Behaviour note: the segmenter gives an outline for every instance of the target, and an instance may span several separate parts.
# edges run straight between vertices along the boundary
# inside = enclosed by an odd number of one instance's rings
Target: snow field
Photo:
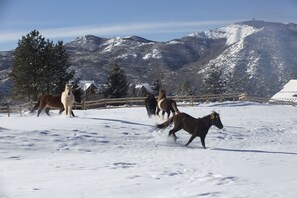
[[[153,125],[165,121],[158,117],[148,118],[144,107],[75,111],[77,117],[73,118],[58,115],[57,111],[52,111],[50,117],[44,114],[37,118],[35,114],[22,117],[14,113],[9,119],[6,114],[1,114],[0,133],[0,198],[35,197],[137,197],[257,197],[296,197],[297,171],[296,167],[297,159],[297,127],[296,108],[291,106],[264,105],[246,102],[226,102],[220,103],[203,104],[193,107],[179,107],[180,111],[185,112],[195,117],[202,117],[209,114],[214,110],[220,113],[224,129],[211,128],[206,139],[207,149],[203,149],[198,137],[187,147],[183,146],[191,136],[184,131],[177,132],[178,139],[175,144],[167,135],[170,128],[162,130],[156,130]]]

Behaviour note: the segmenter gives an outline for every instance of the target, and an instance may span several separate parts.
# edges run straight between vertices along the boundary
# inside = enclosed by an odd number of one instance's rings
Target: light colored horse
[[[74,100],[74,96],[72,92],[72,86],[71,84],[67,84],[66,83],[64,92],[62,92],[61,99],[61,101],[64,107],[66,115],[70,115],[68,116],[71,117],[72,108],[75,98]]]

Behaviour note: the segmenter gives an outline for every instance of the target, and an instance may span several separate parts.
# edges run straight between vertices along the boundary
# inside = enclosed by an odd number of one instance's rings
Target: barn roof
[[[143,83],[139,84],[136,84],[135,88],[137,89],[144,88],[150,93],[153,93],[153,91],[149,84],[147,83]]]
[[[288,101],[297,102],[297,80],[293,79],[295,80],[290,80],[283,88],[282,90],[281,90],[273,96],[272,97],[271,99],[273,100]]]
[[[89,87],[94,86],[95,86],[96,89],[98,87],[96,86],[94,81],[89,81],[83,80],[85,81],[80,81],[78,84],[78,85],[82,90],[86,91]]]

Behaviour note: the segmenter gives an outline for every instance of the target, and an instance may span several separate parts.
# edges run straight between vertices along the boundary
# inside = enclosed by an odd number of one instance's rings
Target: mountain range
[[[184,37],[164,42],[157,42],[136,36],[107,38],[103,38],[91,35],[87,35],[65,44],[71,63],[71,68],[76,71],[75,78],[83,80],[93,80],[99,84],[105,83],[112,65],[117,64],[124,69],[130,84],[147,83],[151,84],[156,80],[161,80],[163,87],[171,94],[175,94],[182,86],[183,82],[188,81],[190,85],[198,94],[201,90],[204,78],[208,76],[212,65],[223,73],[221,77],[225,79],[227,91],[243,91],[255,96],[270,97],[281,89],[283,85],[291,79],[297,78],[297,25],[292,23],[287,24],[254,20],[236,23],[223,27],[206,31],[193,33]],[[11,88],[11,83],[7,74],[11,71],[12,51],[0,52],[0,76],[1,84],[0,95],[8,94]]]

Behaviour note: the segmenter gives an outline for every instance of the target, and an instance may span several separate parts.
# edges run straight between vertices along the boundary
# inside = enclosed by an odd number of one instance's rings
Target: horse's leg
[[[38,118],[42,110],[42,108],[39,108],[37,114],[37,116]]]
[[[64,110],[64,108],[63,108],[59,110],[59,115],[61,115]]]
[[[167,119],[169,119],[170,115],[171,111],[170,113],[170,110],[167,110]]]
[[[169,136],[173,135],[174,139],[174,143],[175,141],[176,143],[177,137],[175,133],[180,130],[181,130],[181,127],[175,126],[174,128],[170,130],[168,136]]]
[[[65,105],[65,113],[67,117],[68,114],[68,105]]]
[[[192,135],[189,140],[185,146],[188,146],[194,139],[195,137],[196,139],[196,135],[192,134]]]
[[[71,114],[74,118],[75,116],[72,110],[71,109]]]
[[[69,105],[68,114],[69,112],[69,117],[71,117],[72,113],[72,105]]]
[[[172,134],[174,138],[174,142],[176,142],[177,138],[177,136],[175,134],[176,130],[172,129],[171,131],[170,129],[168,136],[170,137]]]
[[[162,110],[162,119],[164,119],[165,112],[166,111]]]
[[[50,108],[48,107],[46,107],[45,111],[48,116],[50,116],[49,112]]]
[[[43,104],[45,103],[41,101],[40,104],[37,115],[38,118],[41,112],[44,108],[46,105],[47,104]]]
[[[160,116],[159,115],[160,109],[161,108],[157,107],[156,115]]]
[[[205,142],[205,137],[200,137],[201,141],[202,144],[204,149],[206,149]]]

